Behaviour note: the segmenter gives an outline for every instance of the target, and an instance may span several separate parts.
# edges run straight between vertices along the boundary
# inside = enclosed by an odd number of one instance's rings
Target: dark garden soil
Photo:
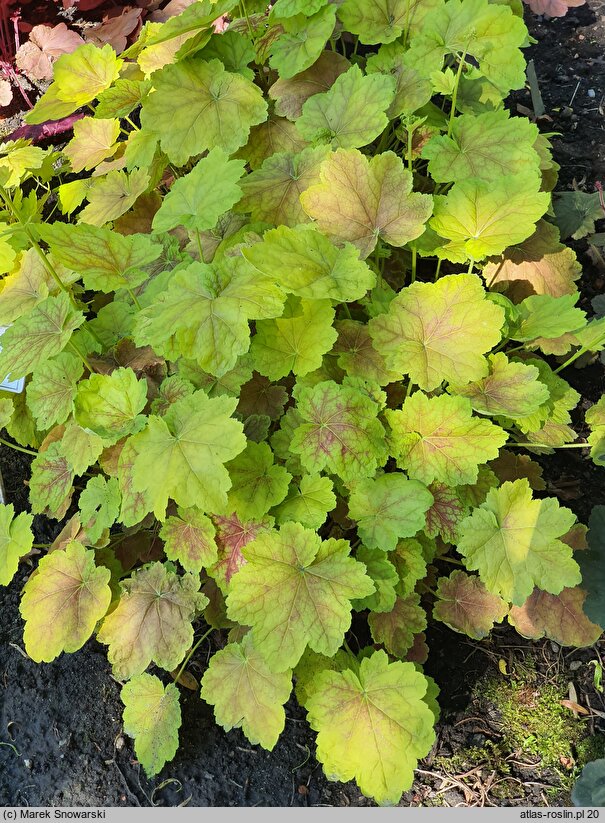
[[[227,733],[215,725],[211,711],[195,692],[182,690],[183,722],[177,756],[155,780],[147,781],[135,758],[131,740],[122,735],[120,685],[112,678],[104,648],[92,640],[77,654],[63,655],[52,664],[35,665],[22,650],[22,623],[18,609],[20,591],[36,560],[25,562],[14,582],[2,592],[0,610],[0,803],[5,805],[210,806],[370,805],[353,784],[329,783],[314,757],[314,735],[294,701],[286,707],[286,728],[273,753],[250,745],[239,731]],[[477,644],[439,624],[429,628],[427,640],[431,651],[425,669],[441,686],[441,718],[433,751],[420,765],[413,789],[404,796],[401,805],[569,805],[569,791],[577,765],[605,753],[605,701],[595,678],[605,653],[605,641],[585,650],[562,649],[549,641],[529,643],[507,628],[496,629],[489,640]],[[593,191],[596,180],[605,181],[605,0],[593,0],[556,21],[528,17],[531,34],[540,41],[528,53],[534,61],[547,116],[539,121],[542,131],[554,132],[555,157],[561,165],[560,188]],[[541,459],[549,491],[586,522],[593,504],[605,503],[605,472],[589,463],[584,455],[572,450]],[[2,446],[0,460],[8,500],[19,511],[27,509],[28,458]],[[581,369],[568,368],[565,376],[582,396],[580,411],[596,401],[605,390],[605,368],[598,362]],[[604,290],[605,276],[582,241],[575,246],[584,266],[581,306],[590,311],[590,298]],[[60,529],[55,522],[35,517],[36,542],[48,543]],[[201,647],[189,669],[199,679],[212,648]],[[529,92],[519,92],[512,104],[531,108]],[[579,703],[584,714],[571,711]]]

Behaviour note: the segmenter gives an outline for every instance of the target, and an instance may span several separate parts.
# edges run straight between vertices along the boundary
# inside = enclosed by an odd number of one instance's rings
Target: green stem
[[[178,683],[189,661],[197,649],[213,630],[212,626],[202,636],[195,644],[192,648],[182,664],[174,681]]]
[[[454,86],[452,97],[450,116],[448,126],[447,136],[450,138],[453,127],[454,120],[456,115],[456,106],[458,89],[467,53],[467,49],[466,48],[459,63]]]
[[[438,279],[440,275],[440,271],[442,262],[442,258],[439,258],[437,264],[434,276],[434,281],[435,283]]]
[[[141,305],[138,300],[133,290],[127,287],[127,291],[133,302],[138,311],[141,311],[142,309]]]
[[[413,134],[415,129],[408,127],[407,132],[407,167],[410,172],[412,172],[413,162],[412,158],[413,154]]]
[[[473,272],[474,264],[474,258],[471,258],[469,264],[467,271],[467,274],[471,274]]]
[[[347,303],[343,301],[342,306],[346,315],[349,320],[353,319],[349,308]]]
[[[416,279],[417,267],[417,249],[415,245],[412,249],[412,260],[411,279],[411,283],[414,283]]]
[[[28,449],[15,444],[13,444],[6,440],[0,437],[0,444],[1,444],[17,451],[30,455],[35,456],[39,455],[37,451]]]
[[[128,124],[132,127],[133,130],[137,131],[141,130],[140,129],[132,120],[129,116],[125,116],[124,118]]]
[[[245,17],[249,35],[254,42],[254,35],[251,24],[249,16],[247,10],[245,0],[241,0],[240,5],[242,9],[244,18]]]
[[[68,347],[80,358],[85,366],[91,374],[95,374],[95,370],[84,355],[81,353],[74,343],[70,340],[68,343]]]
[[[412,386],[414,385],[410,378],[407,385],[404,399],[407,399],[410,395]]]
[[[447,556],[444,556],[437,558],[438,559],[457,566],[464,567],[464,563],[456,559]]]
[[[411,0],[408,0],[406,7],[406,12],[404,28],[403,33],[403,44],[404,50],[407,46],[407,43],[409,34],[410,14]]]
[[[388,126],[383,133],[379,142],[378,146],[376,150],[376,154],[381,154],[387,147],[392,137],[392,134]]]
[[[203,248],[202,247],[201,238],[199,229],[196,229],[196,236],[200,263],[204,262]]]
[[[554,374],[557,374],[566,368],[582,355],[590,350],[585,347],[581,347],[562,364],[558,368],[554,369]]]

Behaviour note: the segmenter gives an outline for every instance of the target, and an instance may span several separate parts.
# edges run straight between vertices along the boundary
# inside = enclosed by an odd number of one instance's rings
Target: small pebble
[[[588,89],[587,94],[589,98],[594,98],[596,97],[596,93],[594,89],[590,88],[592,89]]]
[[[32,767],[32,761],[29,759],[24,759],[23,762],[25,766],[27,769],[31,769]]]

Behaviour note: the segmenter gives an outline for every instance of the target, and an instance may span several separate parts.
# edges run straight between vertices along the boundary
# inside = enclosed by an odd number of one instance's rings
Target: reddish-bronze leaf
[[[573,588],[564,588],[559,595],[553,595],[536,588],[522,606],[512,606],[508,617],[509,621],[523,636],[533,639],[539,639],[545,636],[563,646],[585,647],[593,645],[601,635],[602,628],[589,620],[583,610],[586,593],[580,586]]]
[[[455,631],[466,634],[474,639],[481,639],[487,635],[496,623],[502,621],[507,614],[508,606],[505,601],[489,592],[478,576],[472,576],[456,569],[448,578],[439,578],[437,589],[438,599],[433,608],[433,617],[443,622]]]

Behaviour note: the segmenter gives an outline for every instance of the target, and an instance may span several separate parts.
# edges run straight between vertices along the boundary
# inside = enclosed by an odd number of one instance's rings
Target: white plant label
[[[0,384],[0,389],[14,393],[20,393],[24,390],[25,382],[25,378],[21,378],[17,380],[11,380],[9,374]],[[6,326],[0,326],[0,337],[5,332],[8,327]],[[1,344],[0,346],[0,352],[2,349]]]

